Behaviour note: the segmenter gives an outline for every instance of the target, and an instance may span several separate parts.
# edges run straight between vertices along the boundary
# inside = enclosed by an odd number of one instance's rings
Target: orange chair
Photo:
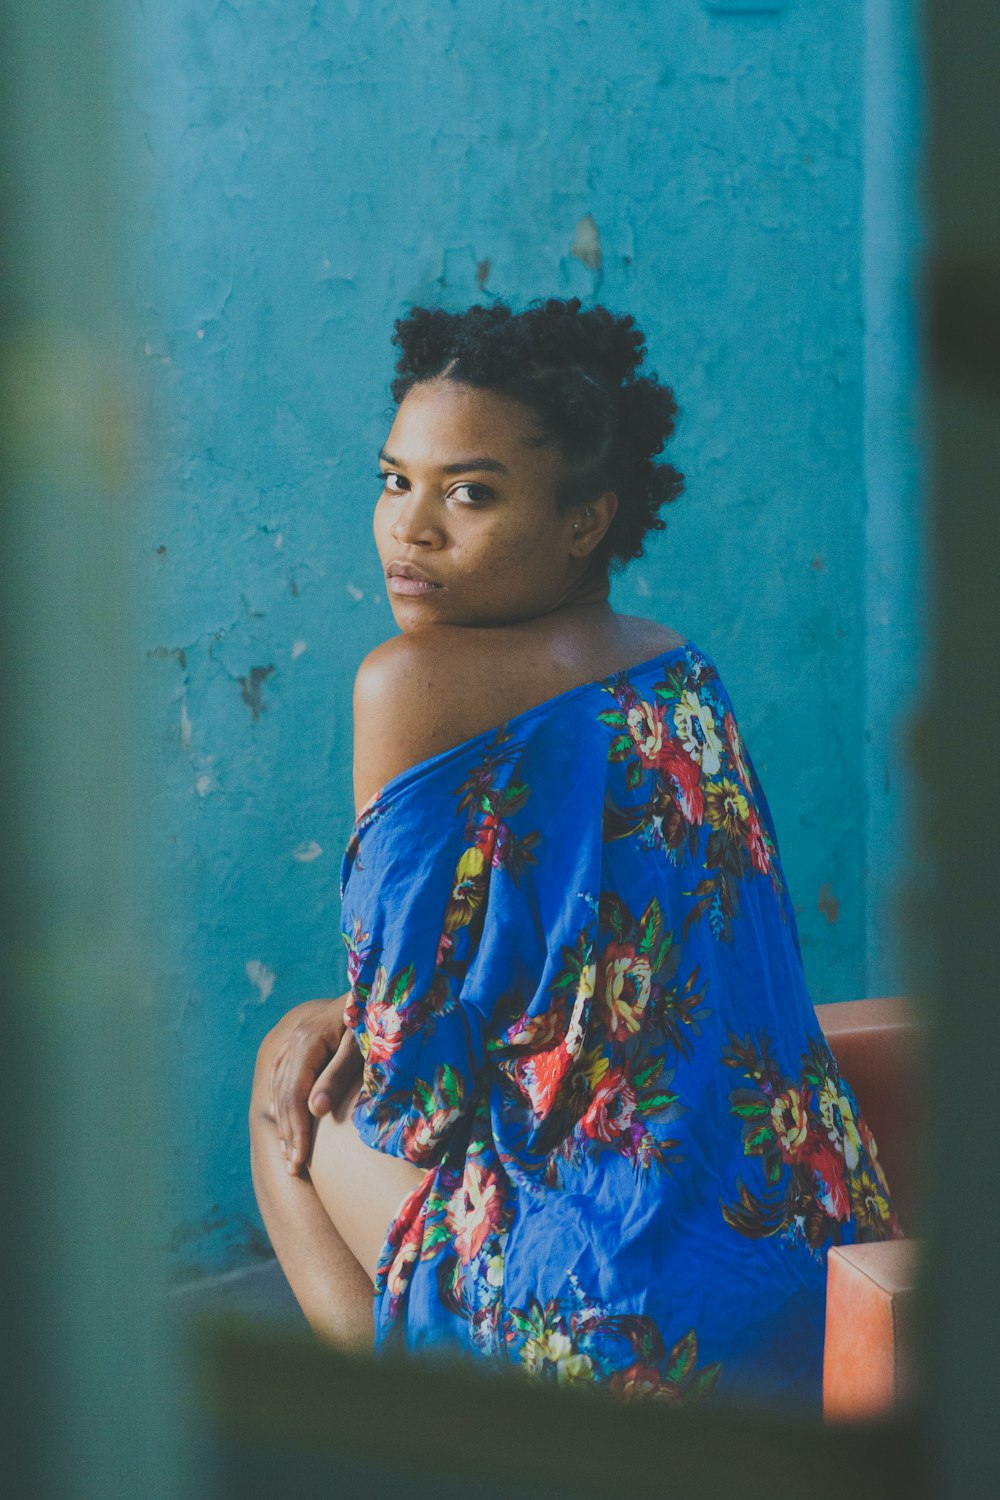
[[[823,1387],[824,1418],[828,1420],[877,1416],[906,1401],[913,1389],[912,1310],[919,1241],[907,1239],[832,1248],[829,1252]],[[911,1236],[919,1188],[916,1149],[922,1096],[922,1032],[907,1001],[899,996],[817,1005],[817,1017],[843,1075],[853,1087],[861,1110],[870,1126],[904,1232]]]

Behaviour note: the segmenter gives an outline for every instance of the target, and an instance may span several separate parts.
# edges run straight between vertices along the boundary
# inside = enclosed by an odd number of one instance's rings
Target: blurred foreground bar
[[[225,1500],[244,1500],[289,1493],[305,1482],[322,1486],[320,1493],[375,1497],[405,1494],[408,1500],[506,1500],[513,1495],[561,1500],[622,1495],[681,1500],[772,1500],[805,1487],[811,1500],[880,1500],[929,1496],[924,1429],[912,1411],[879,1421],[831,1425],[789,1419],[770,1409],[747,1411],[674,1410],[649,1403],[626,1404],[599,1392],[543,1384],[519,1375],[482,1374],[464,1364],[449,1367],[337,1356],[307,1337],[266,1332],[233,1321],[202,1325],[201,1389],[213,1423],[216,1464]]]

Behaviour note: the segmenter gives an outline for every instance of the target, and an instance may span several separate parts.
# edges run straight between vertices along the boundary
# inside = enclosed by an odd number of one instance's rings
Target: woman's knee
[[[272,1106],[271,1084],[274,1067],[278,1056],[293,1025],[299,1006],[288,1012],[264,1037],[259,1047],[256,1059],[250,1098],[250,1123],[251,1131],[274,1128],[276,1121]]]

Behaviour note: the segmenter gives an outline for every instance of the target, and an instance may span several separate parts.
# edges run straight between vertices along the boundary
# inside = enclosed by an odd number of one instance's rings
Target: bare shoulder
[[[357,673],[354,691],[354,791],[360,809],[385,782],[409,768],[573,687],[602,678],[684,643],[684,637],[652,621],[612,614],[598,620],[566,613],[516,625],[474,628],[440,623],[390,638],[367,655]]]
[[[414,765],[465,740],[493,721],[488,664],[491,653],[483,632],[454,626],[437,625],[388,639],[368,654],[360,665],[354,684],[354,782],[356,803],[359,808],[388,780]]]

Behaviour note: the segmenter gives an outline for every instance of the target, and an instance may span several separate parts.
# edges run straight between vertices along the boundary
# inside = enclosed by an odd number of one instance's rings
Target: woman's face
[[[405,632],[429,623],[496,625],[536,617],[563,603],[585,570],[588,547],[574,530],[580,511],[557,511],[555,493],[562,460],[557,444],[533,445],[534,425],[530,410],[493,392],[439,379],[415,385],[402,401],[380,457],[385,484],[375,510],[374,533],[396,623]]]

